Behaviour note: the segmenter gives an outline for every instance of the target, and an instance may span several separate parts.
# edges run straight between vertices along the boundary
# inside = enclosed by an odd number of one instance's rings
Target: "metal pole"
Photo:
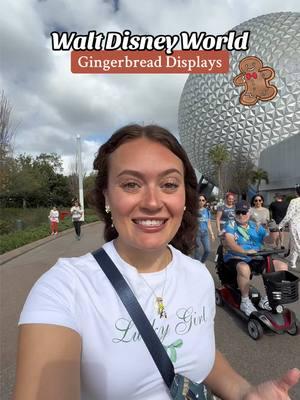
[[[81,207],[83,211],[83,215],[81,219],[82,220],[84,221],[84,204],[83,185],[82,169],[81,150],[81,138],[79,134],[78,134],[76,138],[77,140],[77,167],[79,186],[79,201],[81,205]]]

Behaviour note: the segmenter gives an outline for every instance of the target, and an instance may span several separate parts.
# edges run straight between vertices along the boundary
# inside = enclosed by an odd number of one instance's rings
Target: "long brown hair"
[[[121,145],[131,140],[142,138],[146,138],[159,143],[167,148],[179,158],[180,158],[184,166],[184,177],[186,200],[186,209],[184,213],[180,227],[175,236],[170,243],[187,255],[193,249],[197,228],[197,214],[198,206],[197,181],[195,173],[186,153],[175,137],[167,130],[159,126],[155,125],[142,126],[134,124],[125,126],[116,131],[107,142],[100,147],[93,164],[94,168],[97,172],[94,189],[89,193],[88,198],[89,202],[97,211],[101,220],[105,222],[104,235],[104,240],[110,241],[118,237],[118,233],[112,225],[111,214],[105,212],[105,201],[104,192],[108,184],[109,162],[110,155]]]

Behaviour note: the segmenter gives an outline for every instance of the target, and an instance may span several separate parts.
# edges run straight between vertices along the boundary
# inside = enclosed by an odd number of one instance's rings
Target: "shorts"
[[[268,225],[270,233],[271,232],[279,232],[278,224],[274,221],[276,220],[270,220]]]
[[[246,263],[250,266],[250,268],[251,272],[257,274],[262,274],[264,271],[266,266],[265,264],[265,260],[255,259],[252,260]],[[237,271],[236,267],[238,263],[242,262],[246,262],[244,260],[235,258],[230,258],[225,264],[232,277],[236,277],[237,275]]]

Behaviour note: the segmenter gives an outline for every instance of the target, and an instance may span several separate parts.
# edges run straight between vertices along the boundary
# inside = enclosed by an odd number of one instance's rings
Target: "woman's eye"
[[[128,190],[135,190],[139,188],[139,185],[135,182],[128,182],[121,184],[121,187]]]
[[[176,190],[178,187],[179,186],[178,183],[170,182],[165,183],[163,184],[163,188],[167,189],[168,190]]]

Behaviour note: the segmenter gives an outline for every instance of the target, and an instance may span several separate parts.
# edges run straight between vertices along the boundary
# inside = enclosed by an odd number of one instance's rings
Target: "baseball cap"
[[[249,211],[250,207],[249,203],[245,200],[240,200],[242,201],[237,202],[235,207],[235,211]]]

